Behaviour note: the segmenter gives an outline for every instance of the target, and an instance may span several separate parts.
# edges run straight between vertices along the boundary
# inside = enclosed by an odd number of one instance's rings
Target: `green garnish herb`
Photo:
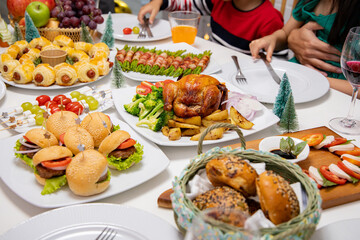
[[[290,154],[290,153],[296,156],[297,156],[302,152],[305,147],[307,143],[306,142],[302,142],[295,145],[295,143],[293,139],[289,137],[285,138],[287,139],[283,138],[280,141],[280,150],[285,153]]]

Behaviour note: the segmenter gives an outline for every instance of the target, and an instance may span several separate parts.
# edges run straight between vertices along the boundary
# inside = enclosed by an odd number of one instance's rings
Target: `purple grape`
[[[66,11],[65,13],[66,17],[69,17],[70,18],[76,15],[76,12],[71,10],[72,11]]]
[[[61,22],[65,16],[65,12],[60,12],[57,16],[58,20]]]
[[[56,7],[52,9],[51,13],[51,17],[54,18],[56,18],[61,11],[61,10],[60,6],[56,6]]]
[[[72,1],[71,0],[68,0],[64,1],[64,4],[67,5],[71,5],[72,3]]]
[[[93,11],[97,8],[93,5],[90,5],[90,12],[93,13]]]
[[[92,19],[98,24],[102,24],[104,22],[104,18],[101,16],[96,16]]]
[[[90,18],[88,15],[84,15],[80,17],[80,21],[84,22],[85,25],[88,25],[91,19]]]
[[[90,14],[90,6],[88,5],[84,5],[84,7],[82,9],[83,14],[87,15]]]
[[[75,28],[79,27],[80,23],[80,19],[76,17],[71,17],[70,19],[71,25]]]
[[[96,4],[94,0],[89,0],[87,1],[88,5],[96,6],[94,5]]]
[[[69,5],[64,5],[63,8],[65,12],[67,11],[71,11],[72,9],[73,8]]]
[[[81,10],[85,4],[85,3],[81,1],[77,1],[75,4],[76,9]]]
[[[70,18],[68,17],[64,17],[62,21],[63,26],[65,27],[69,27],[70,25]]]
[[[95,8],[93,11],[93,16],[100,16],[102,13],[103,12],[99,9]]]
[[[82,10],[81,10],[77,12],[77,16],[80,17],[84,15]]]
[[[61,22],[59,25],[59,28],[64,28],[63,24]]]
[[[92,20],[91,20],[88,25],[90,29],[95,30],[97,27],[97,23]]]

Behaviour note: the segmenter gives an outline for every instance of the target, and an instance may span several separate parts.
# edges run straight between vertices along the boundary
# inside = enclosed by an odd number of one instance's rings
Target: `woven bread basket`
[[[307,196],[307,204],[305,209],[296,217],[284,223],[278,225],[274,228],[266,228],[260,229],[261,239],[272,239],[276,240],[291,239],[309,239],[315,230],[320,219],[321,211],[321,198],[315,182],[311,181],[302,171],[298,165],[291,163],[276,155],[270,153],[252,150],[245,150],[245,140],[241,131],[237,126],[225,123],[221,123],[210,126],[201,136],[198,145],[198,155],[190,161],[179,177],[175,177],[173,184],[174,193],[171,195],[172,205],[176,222],[181,232],[185,233],[190,226],[194,217],[199,215],[200,211],[185,194],[187,184],[199,170],[205,168],[206,164],[212,159],[225,155],[235,155],[248,160],[253,163],[266,163],[266,170],[271,170],[277,173],[291,183],[300,182],[303,189]],[[205,136],[209,131],[220,127],[229,128],[235,130],[239,136],[242,148],[232,149],[230,147],[222,148],[216,147],[202,154],[202,143]],[[203,227],[204,239],[249,239],[248,234],[243,228],[237,227],[224,223],[213,225],[209,224]]]

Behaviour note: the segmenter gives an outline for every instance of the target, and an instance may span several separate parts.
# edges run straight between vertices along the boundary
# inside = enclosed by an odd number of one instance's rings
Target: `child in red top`
[[[269,0],[232,0],[153,0],[140,9],[138,16],[140,23],[143,23],[143,16],[150,12],[150,23],[153,23],[156,15],[160,10],[174,11],[185,10],[198,12],[203,15],[211,15],[211,27],[213,40],[225,46],[233,49],[239,51],[250,53],[249,48],[249,43],[253,40],[270,34],[283,27],[283,18],[280,12],[273,7]]]

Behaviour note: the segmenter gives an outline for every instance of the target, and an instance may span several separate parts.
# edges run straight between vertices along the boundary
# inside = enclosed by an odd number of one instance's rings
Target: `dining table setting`
[[[360,135],[349,130],[344,134],[328,123],[331,119],[348,116],[351,101],[351,119],[360,119],[360,104],[348,95],[331,88],[327,78],[315,70],[289,61],[280,55],[268,63],[264,54],[258,59],[194,35],[191,40],[191,32],[175,32],[174,28],[181,26],[175,11],[168,19],[156,19],[152,25],[144,18],[145,25],[140,24],[136,15],[125,13],[102,14],[96,29],[89,29],[94,43],[75,41],[66,49],[65,38],[56,37],[46,45],[59,45],[67,56],[66,63],[56,63],[53,68],[56,76],[50,86],[41,85],[39,78],[45,78],[49,68],[42,64],[44,68],[33,74],[34,79],[24,84],[14,76],[10,79],[4,72],[6,62],[1,56],[10,52],[13,45],[0,49],[0,63],[2,73],[0,77],[0,143],[1,147],[0,190],[0,239],[217,239],[212,231],[230,232],[237,239],[355,239],[359,232],[357,227],[360,222],[360,187],[356,176],[360,176],[358,169],[346,173],[351,175],[344,182],[326,186],[327,180],[323,177],[322,187],[312,174],[311,167],[320,168],[334,165],[344,169],[337,163],[350,158],[351,166],[360,166],[360,155],[345,155],[360,146]],[[252,223],[255,228],[231,227],[216,223],[203,233],[198,229],[206,229],[199,220],[201,204],[195,206],[198,196],[190,197],[192,185],[205,175],[216,188],[229,191],[229,187],[218,187],[210,177],[210,164],[216,159],[220,161],[224,154],[230,158],[248,159],[243,164],[254,167],[259,176],[252,193],[245,193],[261,202],[258,186],[260,176],[273,171],[283,175],[295,192],[300,205],[297,215],[279,223],[265,217]],[[109,139],[113,134],[120,131],[136,142],[133,154],[142,155],[125,166],[112,162],[106,163],[106,170],[100,170],[101,177],[106,171],[110,184],[100,191],[97,185],[91,194],[79,189],[85,182],[76,187],[66,169],[67,182],[48,194],[49,189],[38,184],[35,156],[43,150],[60,146],[44,146],[31,160],[32,169],[25,165],[19,156],[29,152],[16,149],[19,144],[32,142],[28,133],[40,127],[47,142],[53,135],[70,149],[71,166],[76,158],[96,158],[86,154],[92,150],[103,158],[113,151],[121,149],[118,140]],[[57,116],[64,117],[65,112],[71,112],[75,128],[90,129],[90,122],[99,117],[101,121],[94,131],[105,128],[105,135],[98,144],[94,136],[93,146],[88,150],[83,135],[72,150],[66,134],[62,135],[50,123]],[[281,147],[287,137],[295,139],[289,145],[295,152],[295,159],[286,159],[270,152]],[[282,90],[291,95],[281,107],[290,112],[285,118],[275,113],[279,107]],[[78,73],[78,80],[57,79],[58,74],[66,68],[67,74],[75,69]],[[340,144],[352,144],[354,148],[329,151],[335,139],[346,139]],[[201,99],[196,115],[192,112],[191,99]],[[184,69],[174,67],[177,58],[189,61]],[[297,122],[286,131],[283,126],[286,117]],[[147,54],[155,59],[150,67],[141,60]],[[106,139],[117,144],[110,150],[103,150]],[[217,105],[210,102],[215,91],[219,98]],[[68,124],[64,119],[54,124],[61,128]],[[240,103],[246,103],[247,109],[239,112]],[[320,141],[312,145],[313,137],[321,137]],[[20,61],[15,66],[27,65],[27,60]],[[90,47],[81,55],[79,49],[86,49],[86,43]],[[166,59],[171,59],[173,68],[166,64]],[[73,102],[69,109],[63,101]],[[302,149],[297,152],[293,149],[302,144]],[[161,98],[154,97],[160,88]],[[161,205],[162,200],[167,201],[168,207]],[[141,116],[146,110],[151,117]],[[97,174],[94,169],[87,177]],[[155,104],[148,111],[147,104]],[[37,51],[35,45],[28,50]],[[166,115],[170,111],[172,106],[173,115]],[[266,225],[270,230],[260,230]],[[196,15],[195,22],[201,17]],[[196,63],[191,69],[190,63]]]

